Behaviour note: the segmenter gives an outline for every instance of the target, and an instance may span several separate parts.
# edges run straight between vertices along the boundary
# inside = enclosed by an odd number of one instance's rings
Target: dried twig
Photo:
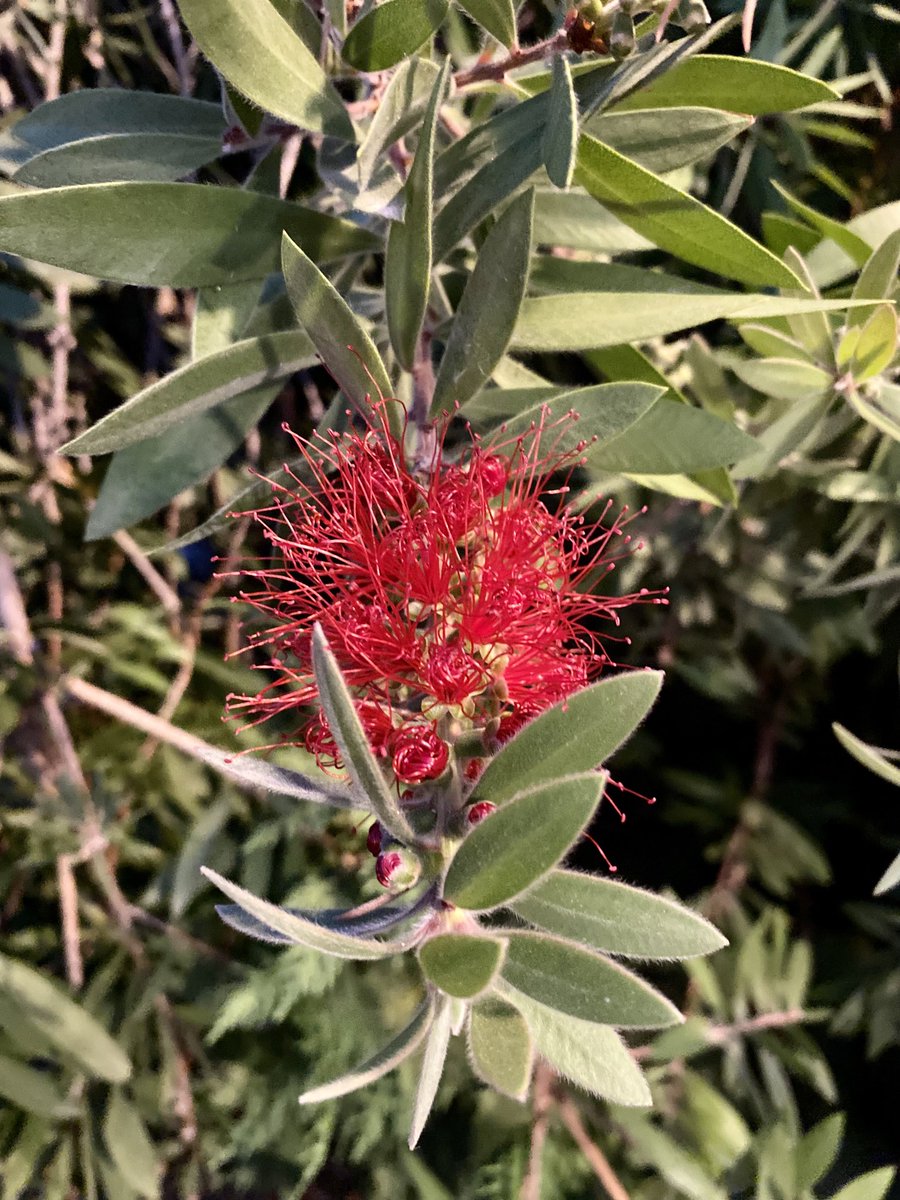
[[[560,1118],[611,1200],[630,1200],[629,1194],[621,1182],[604,1154],[592,1140],[585,1129],[576,1105],[568,1095],[560,1095],[557,1101]]]
[[[534,1076],[532,1110],[533,1116],[529,1157],[526,1174],[522,1184],[519,1200],[540,1200],[543,1155],[553,1098],[552,1092],[553,1078],[552,1068],[545,1062],[541,1061],[537,1065]]]
[[[454,76],[455,87],[460,88],[477,82],[502,80],[509,71],[540,60],[550,55],[559,53],[567,47],[568,31],[562,30],[550,38],[525,48],[515,48],[502,59],[476,64],[472,67],[458,72]]]
[[[176,592],[160,573],[132,536],[122,529],[112,535],[115,542],[139,572],[162,604],[167,615],[171,617],[177,615],[181,609],[181,602]]]

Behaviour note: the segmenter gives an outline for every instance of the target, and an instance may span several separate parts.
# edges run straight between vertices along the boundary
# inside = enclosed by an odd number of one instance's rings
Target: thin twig
[[[730,1025],[711,1025],[707,1031],[706,1037],[712,1044],[721,1045],[738,1038],[773,1029],[780,1029],[803,1023],[810,1019],[810,1015],[800,1007],[783,1011],[764,1013],[738,1021]]]
[[[113,534],[113,539],[126,556],[136,568],[162,604],[164,610],[168,616],[173,617],[181,611],[181,602],[176,592],[163,577],[140,547],[133,537],[123,529]]]
[[[557,1101],[560,1118],[611,1200],[630,1200],[629,1194],[621,1182],[605,1155],[590,1137],[585,1129],[576,1105],[568,1095],[561,1095]]]
[[[179,91],[182,96],[190,96],[193,88],[191,68],[182,33],[177,12],[172,0],[159,0],[160,13],[165,25],[179,81]]]
[[[521,1188],[519,1200],[540,1200],[543,1154],[548,1129],[550,1110],[552,1106],[552,1092],[553,1074],[552,1069],[546,1062],[540,1061],[536,1067],[533,1086],[532,1111],[533,1115],[528,1166]]]
[[[568,43],[568,31],[562,30],[550,38],[529,47],[513,49],[505,58],[483,63],[478,63],[472,67],[458,72],[454,76],[455,87],[461,88],[477,82],[502,80],[507,72],[560,52],[565,49]]]

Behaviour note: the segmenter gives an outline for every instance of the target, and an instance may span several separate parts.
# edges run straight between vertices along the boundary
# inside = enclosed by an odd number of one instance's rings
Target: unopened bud
[[[379,822],[376,820],[369,829],[366,841],[366,847],[371,854],[376,857],[381,853],[383,838],[383,829]]]
[[[711,16],[702,0],[680,0],[674,20],[686,33],[700,32],[711,24]]]
[[[619,61],[629,56],[635,48],[635,32],[633,18],[622,9],[616,12],[608,38],[609,50],[612,56]]]
[[[397,889],[412,886],[418,879],[421,872],[421,866],[417,858],[406,851],[389,851],[378,856],[375,866],[376,877],[381,885],[386,888]]]
[[[471,826],[477,825],[496,810],[496,805],[488,801],[482,801],[472,804],[466,811],[466,823]]]

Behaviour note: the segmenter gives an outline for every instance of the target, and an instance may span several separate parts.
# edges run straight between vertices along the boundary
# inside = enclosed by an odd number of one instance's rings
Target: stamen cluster
[[[485,446],[469,432],[462,452],[448,449],[445,425],[408,459],[405,441],[391,434],[380,405],[367,432],[294,437],[302,459],[286,484],[273,482],[273,504],[252,514],[273,549],[270,558],[242,574],[254,584],[237,595],[267,618],[267,627],[250,634],[250,645],[264,651],[273,679],[258,695],[229,697],[229,710],[249,715],[252,725],[277,715],[297,714],[294,740],[305,745],[324,768],[340,768],[339,753],[323,714],[307,715],[317,695],[311,667],[311,632],[318,622],[356,699],[359,715],[375,752],[389,760],[397,782],[414,785],[439,777],[448,765],[449,743],[462,731],[481,733],[485,747],[507,737],[530,718],[589,682],[610,662],[602,625],[619,626],[619,611],[636,602],[665,602],[645,591],[623,596],[597,595],[593,589],[629,545],[624,510],[607,523],[611,505],[591,524],[566,504],[570,476],[581,460],[586,443],[571,444],[571,416],[551,424],[547,415],[524,434]]]

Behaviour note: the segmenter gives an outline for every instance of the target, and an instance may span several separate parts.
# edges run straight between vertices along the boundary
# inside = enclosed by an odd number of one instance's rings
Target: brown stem
[[[172,617],[180,612],[181,602],[176,592],[163,577],[140,547],[133,537],[123,529],[113,534],[113,539],[137,570],[160,601],[167,615]]]
[[[621,1182],[604,1154],[592,1140],[586,1131],[576,1106],[569,1096],[563,1095],[558,1098],[558,1109],[560,1118],[611,1200],[630,1200],[629,1194]]]
[[[539,1062],[536,1068],[534,1078],[532,1108],[533,1118],[528,1166],[518,1200],[540,1200],[543,1153],[546,1140],[553,1097],[552,1093],[553,1075],[552,1069],[546,1062]]]
[[[564,50],[568,43],[568,35],[564,29],[551,37],[530,47],[513,49],[505,58],[485,63],[478,63],[473,67],[457,72],[454,76],[454,83],[458,89],[473,83],[492,80],[499,81],[510,71]]]

